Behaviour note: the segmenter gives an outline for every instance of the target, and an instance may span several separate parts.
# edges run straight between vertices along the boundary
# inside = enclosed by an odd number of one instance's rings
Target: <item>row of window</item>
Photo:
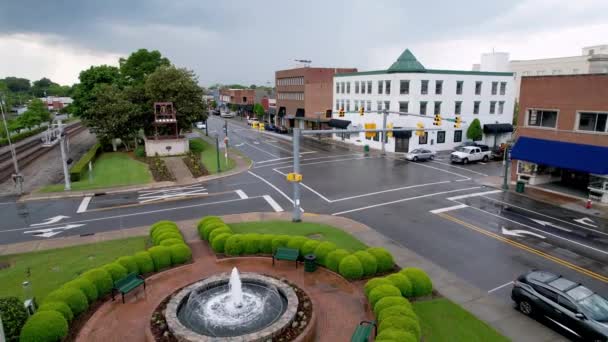
[[[608,113],[598,112],[579,112],[576,124],[575,130],[583,131],[604,133],[608,132]],[[550,128],[557,128],[558,116],[558,111],[554,110],[530,109],[527,112],[527,120],[526,122],[527,126]]]
[[[536,75],[540,76],[544,75],[548,75],[548,71],[544,70],[537,70],[536,72],[530,71],[523,71],[520,76],[527,76]],[[564,74],[561,69],[552,69],[551,72],[552,75],[557,75]],[[569,74],[579,74],[580,70],[577,68],[573,68]],[[568,74],[567,70],[565,73]]]
[[[373,94],[373,89],[372,88],[373,84],[372,81],[354,81],[354,94]],[[506,95],[506,90],[507,82],[499,82],[495,81],[491,83],[491,95]],[[391,91],[391,80],[379,80],[377,83],[377,94],[385,94],[390,95]],[[351,82],[336,82],[336,94],[350,94],[351,88]],[[400,80],[399,89],[399,94],[404,95],[410,94],[410,80]],[[443,80],[436,80],[434,84],[434,94],[439,95],[443,94]],[[424,95],[429,94],[429,80],[421,80],[420,94]],[[463,95],[464,81],[456,81],[456,95]],[[483,85],[483,81],[476,81],[474,90],[476,95],[481,95]]]
[[[278,92],[277,97],[280,100],[304,100],[304,93],[302,92]]]
[[[289,77],[287,78],[283,78],[277,79],[277,86],[299,85],[304,85],[304,77]]]
[[[489,101],[489,114],[504,114],[504,109],[505,101]],[[372,101],[358,100],[354,100],[354,111],[358,111],[361,106],[367,111],[372,111]],[[351,111],[350,100],[337,99],[335,105],[336,111],[338,111],[342,108],[347,112]],[[390,101],[376,101],[376,111],[390,110]],[[399,101],[399,112],[406,113],[410,113],[409,101]],[[427,115],[428,101],[420,101],[418,114]],[[454,101],[453,113],[456,115],[462,114],[462,101]],[[441,114],[442,101],[433,101],[433,114]],[[480,114],[481,101],[473,101],[473,114]]]
[[[446,131],[437,131],[437,139],[436,144],[441,144],[445,143],[446,137]],[[456,143],[462,142],[462,138],[463,130],[454,130],[453,142]],[[419,136],[419,145],[424,145],[428,144],[428,132],[424,132],[424,135]],[[370,140],[379,141],[380,139],[380,134],[376,134],[375,136],[371,137],[365,137],[366,140]],[[350,134],[346,135],[345,134],[345,138],[350,139]]]

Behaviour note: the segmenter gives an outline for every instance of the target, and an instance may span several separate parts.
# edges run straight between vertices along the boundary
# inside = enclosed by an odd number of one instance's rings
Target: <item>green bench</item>
[[[364,342],[368,341],[373,329],[374,333],[374,336],[376,336],[376,322],[372,321],[361,321],[355,330],[351,338],[351,342]]]
[[[115,300],[114,296],[115,292],[120,292],[122,296],[122,302],[125,303],[125,299],[124,298],[125,294],[131,292],[139,286],[143,284],[144,290],[144,294],[145,292],[146,285],[142,276],[139,276],[135,273],[130,273],[125,277],[114,282],[114,286],[112,290],[112,300]]]
[[[287,248],[283,247],[279,247],[273,255],[272,259],[272,263],[274,267],[275,261],[276,260],[284,260],[295,261],[296,265],[296,269],[297,267],[298,262],[299,250],[297,249]]]

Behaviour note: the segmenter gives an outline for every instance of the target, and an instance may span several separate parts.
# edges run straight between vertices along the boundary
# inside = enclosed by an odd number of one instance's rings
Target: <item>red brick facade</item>
[[[255,100],[255,90],[251,89],[220,89],[220,101],[225,102],[230,104],[243,105],[253,105]]]

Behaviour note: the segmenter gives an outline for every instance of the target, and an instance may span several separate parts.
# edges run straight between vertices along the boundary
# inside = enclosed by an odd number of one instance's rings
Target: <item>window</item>
[[[384,101],[384,109],[386,110],[390,110],[390,101]]]
[[[400,94],[409,94],[409,80],[401,80],[400,83]]]
[[[499,101],[498,104],[498,114],[503,114],[504,112],[504,107],[505,101]]]
[[[428,138],[428,132],[424,132],[424,135],[420,136],[419,137],[419,144],[422,145],[427,144]]]
[[[245,103],[247,102],[247,97],[242,97],[242,102]]]
[[[340,92],[340,83],[338,82],[336,82],[336,93],[339,94]]]
[[[443,81],[439,80],[436,80],[435,83],[435,94],[442,94],[442,89]]]
[[[355,81],[355,94],[359,94],[359,81]]]
[[[558,303],[569,310],[574,313],[577,313],[578,311],[577,307],[569,300],[564,297],[560,295],[558,297]]]
[[[461,113],[462,105],[462,101],[456,101],[455,103],[455,107],[454,111],[455,115],[460,115]]]
[[[558,111],[541,110],[529,109],[528,112],[528,118],[527,125],[530,126],[545,127],[552,128],[556,128],[557,121],[557,117]]]
[[[386,94],[389,95],[390,95],[391,89],[391,81],[389,80],[385,80],[385,86]]]
[[[340,109],[340,105],[338,104],[340,104],[339,100],[336,100],[336,110],[339,110]]]
[[[539,70],[535,73],[538,75],[544,75],[545,71],[543,70]]]
[[[491,87],[491,94],[493,95],[497,95],[498,89],[498,82],[492,82]]]
[[[366,92],[366,83],[365,81],[361,81],[361,94],[365,94]]]
[[[543,287],[536,285],[532,285],[532,286],[536,292],[537,292],[548,299],[554,302],[557,302],[557,293],[553,291]]]
[[[599,132],[606,132],[607,125],[608,113],[599,113],[581,112],[580,114],[579,112],[578,130],[584,131]]]
[[[577,68],[573,68],[572,70],[572,74],[578,74],[579,73],[579,69]]]
[[[349,94],[350,94],[350,84],[352,83],[348,82],[346,84],[346,93]]]
[[[342,82],[341,89],[341,90],[344,95],[345,91],[345,82]]]
[[[480,105],[480,101],[474,101],[473,115],[474,114],[479,114]]]
[[[425,101],[421,101],[420,104],[420,114],[422,115],[426,115],[427,107],[427,102]]]
[[[368,81],[367,84],[367,92],[368,94],[372,94],[372,81]]]
[[[343,100],[341,100],[341,104],[340,108],[345,108],[345,101]]]
[[[445,139],[446,133],[445,131],[438,131],[437,134],[437,143],[445,143]]]
[[[399,112],[403,112],[406,113],[408,112],[409,102],[407,101],[400,101],[399,104]]]
[[[346,110],[347,112],[350,111],[350,100],[346,100]]]
[[[440,114],[441,112],[441,101],[435,101],[434,104],[434,114]]]
[[[462,95],[463,91],[463,81],[457,81],[456,86],[456,94],[458,95]]]
[[[428,80],[421,80],[421,94],[426,95],[424,94],[428,94]]]
[[[482,81],[476,81],[475,84],[475,95],[481,95],[482,87]]]
[[[359,110],[359,102],[358,100],[354,100],[354,110],[357,111]]]
[[[371,101],[368,100],[367,103],[366,109],[367,111],[371,111]],[[362,105],[363,107],[363,104]]]
[[[495,114],[496,108],[496,101],[491,101],[490,104],[490,114]]]
[[[377,111],[382,111],[382,106],[383,102],[381,101],[377,101]]]
[[[378,94],[382,94],[383,92],[383,81],[379,81],[377,82],[378,84]]]
[[[506,93],[506,87],[507,83],[505,82],[501,82],[500,85],[500,95],[505,95]]]
[[[455,130],[454,133],[454,142],[461,142],[462,140],[462,130]]]
[[[553,69],[552,72],[553,75],[557,75],[561,74],[561,69]]]

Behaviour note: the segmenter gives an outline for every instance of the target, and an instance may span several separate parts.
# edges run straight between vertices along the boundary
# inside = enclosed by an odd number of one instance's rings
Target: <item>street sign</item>
[[[288,173],[286,177],[288,182],[301,182],[302,180],[302,174],[294,173]]]

